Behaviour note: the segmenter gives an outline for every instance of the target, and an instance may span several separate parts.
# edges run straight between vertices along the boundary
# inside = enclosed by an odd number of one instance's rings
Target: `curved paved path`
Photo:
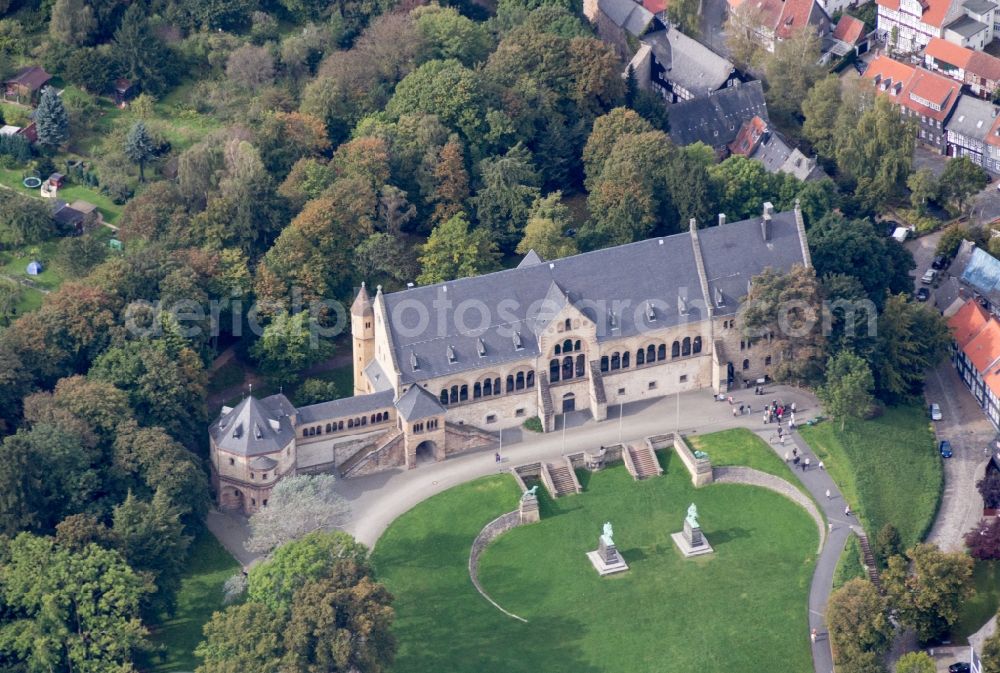
[[[567,427],[542,435],[524,433],[519,429],[503,431],[503,462],[498,470],[492,449],[473,452],[450,458],[440,463],[422,465],[413,470],[397,469],[377,474],[337,481],[337,490],[351,505],[351,517],[345,529],[371,548],[391,522],[422,501],[453,486],[524,463],[557,459],[564,454],[609,444],[642,440],[648,436],[679,430],[685,434],[702,434],[738,427],[749,428],[768,442],[773,433],[774,425],[762,426],[760,412],[763,402],[778,398],[786,403],[795,402],[802,422],[816,414],[818,402],[808,391],[784,386],[768,386],[765,397],[755,396],[749,391],[733,392],[736,403],[751,403],[752,414],[733,417],[730,404],[715,401],[709,391],[699,391],[625,405],[619,418],[619,407],[609,407],[607,421],[600,423],[587,422],[581,413],[571,414]],[[817,468],[818,460],[796,432],[791,439],[802,453],[811,457],[813,466],[808,472],[796,474],[811,495],[832,527],[817,559],[809,597],[809,625],[821,634],[812,648],[816,673],[831,673],[833,666],[824,617],[826,602],[831,592],[833,573],[842,550],[857,521],[843,516],[845,502],[836,485],[825,471]],[[221,541],[242,560],[248,556],[244,549],[236,549],[235,528],[229,525],[229,536],[219,536]],[[783,447],[773,446],[780,457],[792,448],[788,441]],[[213,531],[222,524],[217,520],[209,526]],[[824,494],[828,488],[832,497],[828,500]]]
[[[817,630],[818,638],[812,645],[813,662],[816,673],[832,673],[834,668],[825,616],[826,605],[832,590],[833,575],[848,538],[851,534],[863,532],[856,518],[844,514],[846,503],[842,494],[825,469],[818,469],[819,459],[797,432],[791,433],[791,441],[782,446],[771,442],[774,431],[770,429],[757,429],[756,434],[769,443],[778,455],[783,458],[785,451],[790,452],[793,446],[798,448],[800,456],[811,458],[811,465],[808,471],[794,469],[800,481],[812,496],[825,516],[828,527],[827,539],[817,559],[809,595],[809,628]]]

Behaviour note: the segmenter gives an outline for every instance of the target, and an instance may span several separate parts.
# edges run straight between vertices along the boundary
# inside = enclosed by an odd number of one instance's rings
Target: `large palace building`
[[[345,477],[397,467],[415,468],[419,459],[442,460],[452,454],[496,443],[498,429],[514,427],[537,415],[545,432],[555,428],[557,415],[582,410],[601,422],[610,406],[697,389],[721,391],[767,376],[772,356],[766,339],[748,339],[739,327],[737,312],[754,276],[769,268],[786,272],[794,265],[811,265],[800,209],[776,214],[767,202],[758,218],[700,228],[692,221],[690,231],[546,262],[531,251],[515,269],[384,294],[379,287],[373,298],[363,284],[351,309],[354,373],[354,396],[296,408],[281,394],[262,399],[247,397],[235,408],[224,407],[210,429],[212,478],[220,507],[251,513],[267,505],[270,490],[283,476],[305,472],[336,471]]]

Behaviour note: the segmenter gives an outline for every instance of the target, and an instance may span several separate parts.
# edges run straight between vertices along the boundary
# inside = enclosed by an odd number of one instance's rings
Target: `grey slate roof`
[[[596,324],[599,342],[704,319],[704,301],[689,232],[586,253],[550,262],[406,290],[383,296],[403,385],[460,372],[538,356],[537,334],[551,317],[552,308],[544,306],[546,298],[556,306],[571,303]],[[803,260],[793,212],[775,213],[772,244],[763,245],[759,218],[700,230],[700,238],[706,265],[726,298],[721,312],[736,312],[739,298],[746,294],[747,280],[768,266],[783,270]],[[650,321],[646,310],[651,301],[655,320]],[[429,319],[420,330],[421,308]],[[686,314],[680,314],[680,297],[686,302]],[[515,334],[519,334],[520,349],[515,348]],[[417,369],[412,368],[411,354],[416,357]],[[459,325],[461,314],[468,327]]]
[[[980,15],[984,15],[990,11],[997,8],[996,4],[987,0],[967,0],[963,3],[963,7],[975,14]]]
[[[808,158],[797,148],[790,147],[781,135],[769,128],[767,136],[760,143],[751,158],[762,162],[769,172],[783,172],[788,173],[803,181],[822,179],[826,174],[818,165],[815,159]]]
[[[298,408],[298,425],[311,423],[331,418],[344,417],[364,414],[393,405],[394,391],[390,388],[381,391],[365,395],[359,395],[306,406]]]
[[[642,41],[650,46],[657,61],[664,70],[663,77],[667,80],[680,86],[695,96],[706,96],[722,87],[736,69],[733,63],[676,29],[669,28],[646,35]]]
[[[234,408],[223,414],[212,425],[210,431],[217,446],[223,450],[245,456],[257,456],[280,451],[294,438],[294,429],[291,424],[289,414],[293,409],[286,397],[279,394],[260,400],[249,395]]]
[[[521,268],[541,264],[543,260],[534,249],[531,249],[524,257],[518,265],[518,268]]]
[[[392,383],[386,376],[381,366],[375,358],[365,367],[364,372],[367,378],[372,384],[377,392],[381,392],[387,390],[392,390]]]
[[[413,385],[396,401],[395,405],[398,412],[405,421],[411,422],[432,416],[444,414],[445,410],[437,398],[418,385]]]
[[[278,465],[277,461],[267,456],[260,455],[249,461],[249,467],[260,470],[270,470]]]
[[[699,234],[710,295],[714,298],[720,291],[725,305],[714,305],[715,316],[733,315],[738,311],[741,299],[746,296],[751,279],[766,269],[787,270],[796,264],[803,264],[802,245],[796,225],[793,211],[772,214],[771,241],[764,242],[761,227],[762,217],[700,230]]]
[[[768,122],[768,116],[761,83],[757,80],[727,88],[707,96],[675,104],[669,107],[670,135],[676,144],[683,146],[700,141],[714,148],[721,148],[733,140],[744,123],[757,115]]]
[[[651,12],[641,5],[633,0],[598,0],[598,8],[616,25],[636,37],[642,36],[653,22],[662,25]]]
[[[966,38],[969,38],[986,29],[986,25],[976,20],[969,16],[964,15],[952,23],[946,26],[945,29],[953,31]]]
[[[985,140],[990,131],[991,127],[997,116],[997,106],[990,102],[970,95],[964,95],[959,98],[951,117],[945,126],[947,131],[956,133],[974,139]]]

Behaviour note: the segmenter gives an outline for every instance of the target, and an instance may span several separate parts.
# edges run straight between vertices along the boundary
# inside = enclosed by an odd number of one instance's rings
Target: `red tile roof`
[[[923,8],[921,19],[924,23],[941,28],[951,5],[951,0],[920,0]],[[876,0],[877,4],[893,11],[898,11],[900,6],[900,0]]]
[[[1000,116],[998,116],[986,137],[986,143],[992,146],[1000,147]]]
[[[864,33],[865,25],[863,21],[844,13],[833,32],[833,38],[839,40],[851,45],[856,45]]]
[[[901,104],[917,113],[943,122],[947,119],[958,100],[961,92],[961,84],[947,77],[929,71],[918,67],[899,100]],[[918,97],[935,105],[939,110],[918,101],[913,98]]]
[[[644,8],[654,14],[659,14],[667,9],[669,4],[667,0],[642,0],[641,4],[642,4]]]
[[[925,55],[931,57],[936,61],[942,61],[953,66],[963,69],[966,69],[975,51],[947,41],[941,38],[935,37],[930,40],[925,50]]]
[[[921,68],[916,68],[881,55],[874,59],[865,72],[864,77],[875,82],[879,92],[890,96],[894,101],[918,114],[944,122],[957,102],[961,89],[961,84],[946,77]],[[935,109],[915,99],[915,97],[928,101],[941,109]]]
[[[729,5],[735,9],[746,3],[760,12],[760,18],[761,24],[773,30],[778,39],[787,39],[797,30],[808,25],[816,3],[815,0],[728,0]]]
[[[991,366],[1000,356],[1000,324],[995,320],[990,320],[962,349],[974,367],[982,374],[987,374]]]
[[[967,300],[948,321],[948,327],[952,330],[955,341],[961,349],[989,322],[989,314],[974,300]]]
[[[767,124],[760,116],[754,116],[753,118],[744,123],[735,139],[727,146],[732,154],[748,157],[753,153],[767,129]]]
[[[973,51],[969,63],[966,67],[966,72],[987,80],[1000,81],[1000,59],[985,52]]]

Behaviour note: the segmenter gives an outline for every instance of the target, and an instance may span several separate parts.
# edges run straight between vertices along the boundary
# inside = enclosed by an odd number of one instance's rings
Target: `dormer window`
[[[717,307],[721,307],[725,305],[725,300],[723,294],[719,288],[715,288],[715,294],[714,299]]]
[[[617,317],[613,310],[609,309],[608,314],[608,324],[612,329],[616,329],[618,326],[618,322]]]
[[[651,303],[647,301],[646,310],[646,317],[649,322],[656,322],[656,314],[654,309]]]
[[[255,422],[254,429],[254,435],[257,440],[261,440],[263,435],[261,427],[257,424]]]
[[[410,356],[410,360],[411,366],[413,371],[419,371],[419,363],[416,355],[414,351],[411,351]]]
[[[238,424],[233,428],[232,437],[235,438],[240,438],[242,435],[242,424]]]
[[[513,338],[514,350],[519,351],[523,349],[523,345],[521,335],[519,331],[513,334]]]
[[[456,355],[453,347],[450,344],[447,348],[447,356],[449,363],[456,363]]]
[[[479,357],[486,357],[486,348],[485,344],[480,337],[477,341],[477,349]]]
[[[688,309],[687,303],[684,297],[678,296],[678,312],[682,315],[687,315]]]

